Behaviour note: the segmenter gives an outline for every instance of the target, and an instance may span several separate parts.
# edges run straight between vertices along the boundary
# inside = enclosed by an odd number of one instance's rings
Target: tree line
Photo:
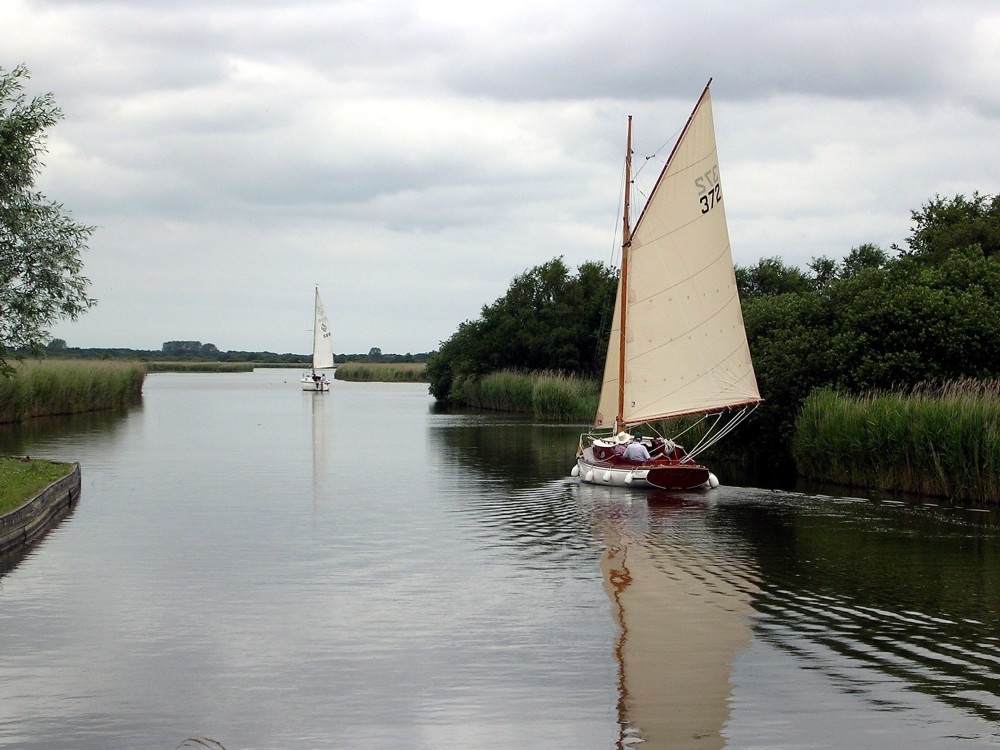
[[[933,199],[911,213],[912,227],[904,245],[885,249],[871,243],[852,248],[842,261],[815,257],[805,270],[785,264],[778,258],[763,258],[755,266],[735,268],[750,349],[764,403],[726,443],[762,469],[788,468],[796,415],[807,395],[816,387],[830,387],[854,394],[908,388],[966,378],[989,379],[1000,377],[1000,197],[978,194]],[[574,275],[558,257],[517,276],[504,296],[483,308],[479,319],[464,322],[427,362],[431,393],[441,402],[452,401],[451,385],[464,376],[480,376],[500,369],[551,370],[598,378],[602,372],[617,283],[617,273],[599,263],[584,263]]]
[[[489,305],[483,306],[479,319],[463,322],[455,333],[429,358],[427,369],[431,393],[439,402],[448,403],[454,400],[452,385],[461,378],[476,377],[507,369],[563,372],[598,378],[603,371],[606,342],[612,318],[618,273],[600,262],[586,262],[573,274],[560,256],[515,277],[505,295]]]
[[[220,350],[215,344],[196,341],[174,341],[164,342],[160,350],[151,350],[127,348],[87,348],[71,347],[62,339],[52,339],[44,348],[45,357],[52,359],[121,359],[164,362],[244,362],[262,364],[280,364],[309,366],[312,354],[279,353],[264,351]],[[356,362],[361,363],[416,363],[427,362],[430,352],[400,354],[384,353],[377,347],[373,347],[366,353],[342,353],[334,355],[336,363]]]

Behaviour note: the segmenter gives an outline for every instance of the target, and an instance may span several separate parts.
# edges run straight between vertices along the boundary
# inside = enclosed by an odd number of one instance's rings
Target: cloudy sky
[[[98,307],[51,330],[71,346],[158,349],[165,340],[194,339],[228,350],[309,351],[313,286],[318,284],[333,326],[337,353],[430,351],[507,290],[513,276],[559,255],[569,264],[616,261],[626,116],[634,115],[635,150],[646,167],[636,180],[652,179],[709,77],[735,263],[747,267],[768,256],[802,267],[817,255],[839,259],[860,243],[905,244],[912,212],[934,197],[1000,192],[1000,4],[993,0],[876,0],[817,3],[794,0],[460,0],[0,0],[0,68],[29,67],[28,94],[52,92],[65,117],[51,132],[38,187],[81,222],[97,227],[83,259]]]

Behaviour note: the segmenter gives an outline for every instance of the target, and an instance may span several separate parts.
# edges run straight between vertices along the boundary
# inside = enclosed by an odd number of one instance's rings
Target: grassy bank
[[[22,363],[16,366],[16,375],[10,379],[0,379],[0,423],[18,422],[41,416],[79,413],[113,408],[131,403],[140,397],[146,371],[143,365],[137,362],[60,360]]]
[[[891,393],[852,398],[829,390],[816,391],[807,399],[798,418],[793,452],[800,475],[811,479],[889,491],[901,491],[985,503],[1000,503],[1000,382],[961,381],[937,389],[923,388],[907,394]]]
[[[10,457],[0,457],[0,516],[19,507],[40,491],[53,482],[67,475],[73,469],[73,464],[58,463],[34,459],[28,460]]]
[[[190,372],[227,373],[234,372],[252,372],[257,365],[253,363],[241,362],[195,361],[161,362],[157,360],[144,363],[148,373],[177,372],[183,373]]]
[[[541,419],[568,421],[590,422],[596,412],[599,394],[599,387],[596,381],[552,372],[528,373],[506,370],[476,378],[459,378],[452,386],[452,397],[455,402],[466,406],[491,410],[527,413]]]
[[[381,363],[347,362],[336,366],[335,380],[359,382],[427,382],[424,375],[425,363]]]

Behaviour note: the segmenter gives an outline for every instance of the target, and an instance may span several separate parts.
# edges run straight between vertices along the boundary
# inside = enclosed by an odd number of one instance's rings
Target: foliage
[[[882,392],[853,397],[828,389],[817,389],[806,400],[799,416],[793,449],[799,473],[810,478],[849,485],[982,502],[996,502],[1000,494],[1000,381],[953,381],[942,387],[920,386],[908,392]]]
[[[48,335],[47,327],[60,318],[75,318],[96,303],[85,295],[90,280],[81,275],[82,263],[80,256],[94,228],[74,222],[59,204],[50,201],[33,189],[44,148],[44,132],[63,116],[50,93],[28,100],[22,91],[29,74],[25,67],[19,66],[10,71],[0,68],[0,376],[10,376],[14,373],[7,359],[20,350],[39,351]]]
[[[736,267],[735,271],[738,286],[743,300],[787,294],[799,294],[811,292],[814,287],[814,281],[805,273],[799,269],[785,265],[777,258],[762,258],[755,266],[747,268]]]
[[[853,249],[840,264],[826,259],[813,260],[810,277],[773,259],[738,273],[747,333],[760,389],[766,401],[748,424],[733,436],[738,448],[754,447],[759,461],[789,462],[796,415],[814,388],[831,387],[853,395],[909,387],[921,382],[939,382],[969,378],[989,379],[1000,375],[1000,254],[986,253],[990,215],[998,200],[976,195],[973,201],[937,199],[912,215],[916,224],[909,249],[893,255],[870,243]],[[945,250],[947,240],[962,243]]]
[[[173,357],[182,356],[196,356],[200,355],[211,356],[215,356],[220,352],[214,344],[210,343],[203,344],[199,341],[169,341],[163,343],[162,348],[163,353]]]
[[[479,377],[473,376],[460,376],[453,386],[453,399],[469,407],[491,410],[526,413],[540,419],[576,421],[590,421],[597,409],[598,395],[598,381],[551,371],[530,372],[511,370],[503,370]]]
[[[617,279],[616,272],[600,263],[583,263],[573,276],[560,257],[526,271],[514,279],[505,295],[483,309],[479,319],[462,323],[456,332],[429,358],[427,371],[431,392],[441,403],[456,400],[453,388],[493,372],[509,369],[531,372],[570,372],[585,378],[597,377],[603,369],[606,342],[611,323]]]
[[[181,373],[242,373],[251,372],[255,369],[256,363],[248,362],[229,362],[196,360],[174,361],[143,362],[143,365],[148,373],[162,373],[166,372]],[[273,367],[280,367],[284,365],[269,365]]]
[[[119,407],[132,403],[140,397],[146,371],[142,364],[122,362],[26,362],[14,367],[14,376],[0,381],[0,423],[17,422],[41,416],[79,413]]]
[[[951,199],[944,199],[939,196],[926,204],[918,211],[910,212],[914,227],[908,239],[909,253],[933,262],[940,262],[954,252],[973,248],[987,257],[993,257],[1000,253],[1000,195],[985,196],[975,192],[971,200],[959,195]]]
[[[365,382],[426,382],[426,365],[419,363],[396,362],[392,363],[388,362],[381,363],[375,362],[368,363],[356,362],[351,362],[338,365],[335,372],[335,379],[342,381]]]

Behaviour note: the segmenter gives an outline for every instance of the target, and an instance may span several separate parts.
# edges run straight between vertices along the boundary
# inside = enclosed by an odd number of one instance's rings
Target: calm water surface
[[[799,494],[726,486],[707,493],[663,494],[583,486],[567,477],[579,430],[502,417],[435,413],[425,385],[335,383],[329,394],[302,393],[292,370],[233,375],[161,374],[148,376],[141,408],[0,430],[0,452],[80,461],[84,487],[78,507],[24,557],[0,568],[0,748],[174,748],[192,736],[214,737],[229,750],[323,748],[971,748],[1000,744],[1000,523],[993,513],[829,495]]]

